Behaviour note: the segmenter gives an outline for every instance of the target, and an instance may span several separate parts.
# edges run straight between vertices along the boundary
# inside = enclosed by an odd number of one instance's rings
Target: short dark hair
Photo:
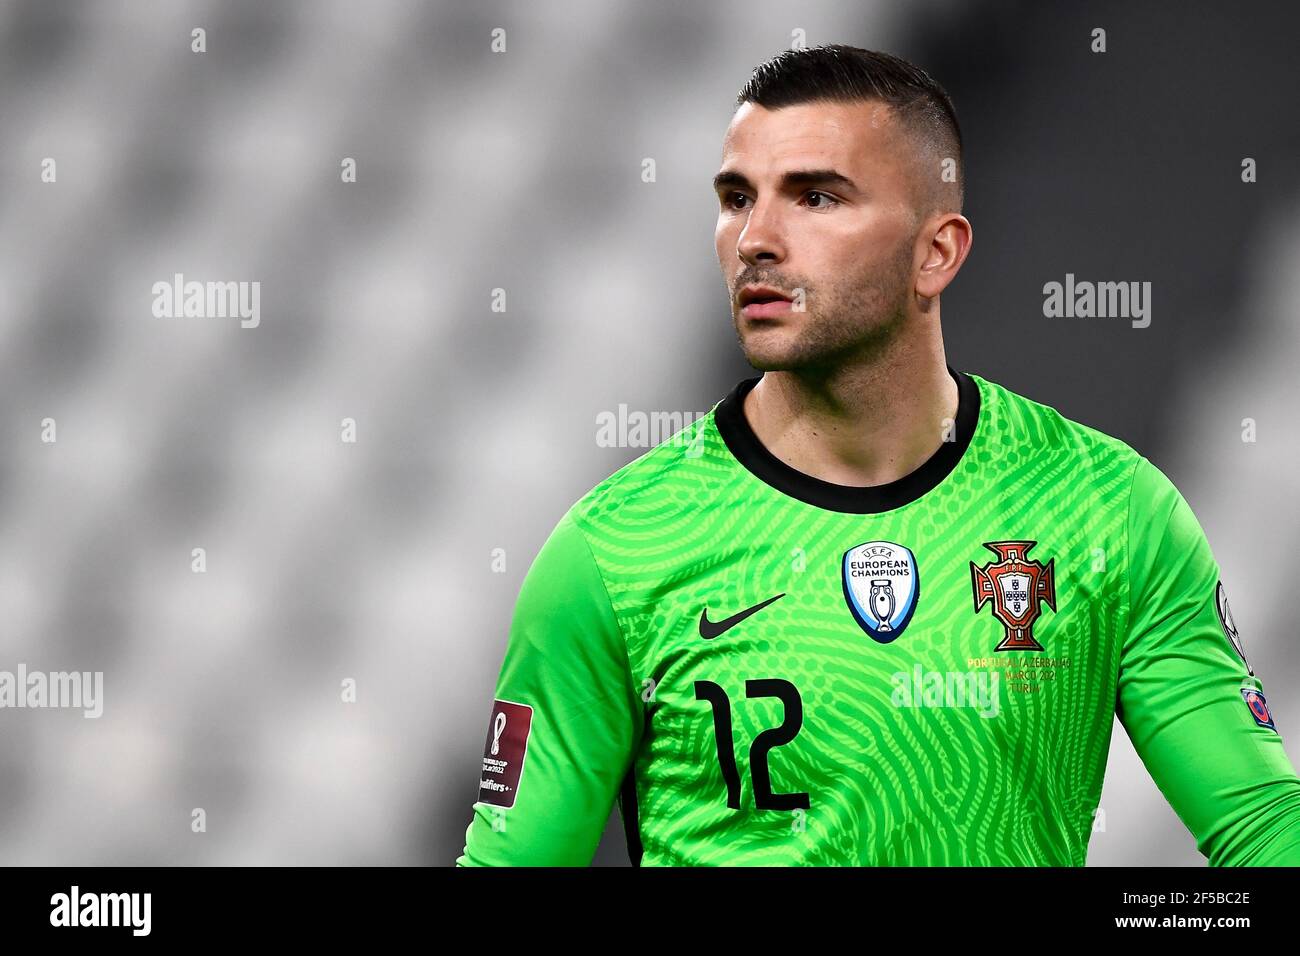
[[[941,157],[953,157],[956,167],[956,211],[960,212],[964,198],[964,162],[960,128],[950,96],[930,75],[910,62],[890,54],[839,44],[829,44],[810,48],[785,50],[758,66],[737,96],[736,108],[747,102],[771,109],[820,100],[843,102],[879,101],[889,105],[902,126],[923,146]],[[938,198],[942,191],[930,189],[929,195]]]

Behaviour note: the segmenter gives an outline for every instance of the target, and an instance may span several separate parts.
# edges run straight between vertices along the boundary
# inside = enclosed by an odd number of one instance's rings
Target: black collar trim
[[[946,368],[958,385],[959,397],[954,440],[943,444],[929,459],[908,475],[886,484],[873,486],[851,486],[832,483],[798,471],[777,457],[762,444],[752,429],[743,411],[744,398],[762,376],[742,380],[715,408],[715,423],[724,443],[738,462],[762,481],[784,494],[826,510],[858,514],[882,513],[907,505],[929,492],[954,470],[972,440],[980,413],[980,392],[978,384],[966,373],[956,371],[950,365]]]

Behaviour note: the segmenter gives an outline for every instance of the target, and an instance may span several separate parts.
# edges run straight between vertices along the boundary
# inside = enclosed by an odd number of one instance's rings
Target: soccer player
[[[969,253],[959,128],[949,97],[925,72],[893,56],[838,45],[781,53],[752,73],[724,138],[715,244],[743,354],[762,375],[738,383],[707,415],[598,484],[563,515],[524,577],[486,734],[480,789],[458,865],[588,865],[616,800],[633,863],[644,865],[1084,865],[1116,713],[1151,775],[1212,865],[1300,865],[1300,782],[1242,646],[1209,544],[1189,505],[1162,471],[1126,444],[946,361],[939,302]]]

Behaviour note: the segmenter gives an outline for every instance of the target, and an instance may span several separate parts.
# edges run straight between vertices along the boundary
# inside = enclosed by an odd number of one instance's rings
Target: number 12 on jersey
[[[749,748],[749,764],[756,809],[790,810],[810,808],[808,792],[772,793],[768,756],[771,750],[790,742],[796,737],[802,727],[802,700],[796,687],[787,680],[776,678],[747,680],[745,684],[746,699],[776,697],[784,704],[784,720],[780,725],[763,731],[754,738]],[[727,807],[740,810],[740,777],[735,757],[730,700],[724,689],[713,681],[697,680],[694,685],[696,699],[708,702],[712,708],[720,769],[727,788]]]

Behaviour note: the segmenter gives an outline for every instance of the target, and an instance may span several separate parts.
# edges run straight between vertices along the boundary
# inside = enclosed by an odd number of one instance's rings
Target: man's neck
[[[891,483],[915,471],[939,450],[947,433],[951,435],[958,408],[958,386],[948,372],[941,341],[927,352],[881,357],[872,364],[845,366],[826,374],[812,376],[794,371],[767,372],[746,396],[742,410],[757,438],[772,454],[800,472],[831,483],[861,487]]]

